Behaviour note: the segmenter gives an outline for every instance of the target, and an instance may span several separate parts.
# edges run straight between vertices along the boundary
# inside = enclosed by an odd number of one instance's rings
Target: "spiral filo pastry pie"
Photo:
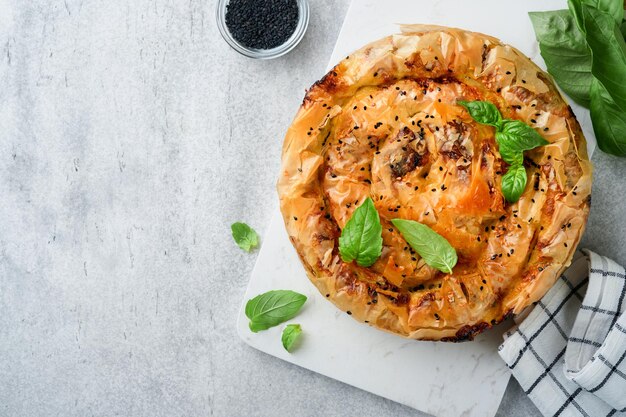
[[[569,264],[585,226],[590,204],[591,172],[584,135],[573,113],[548,76],[518,50],[486,35],[441,26],[404,26],[402,33],[376,41],[348,56],[308,90],[301,107],[287,133],[284,142],[278,192],[286,229],[310,279],[324,296],[359,321],[413,339],[456,341],[469,339],[541,298]],[[529,179],[519,202],[508,204],[501,191],[501,180],[508,167],[499,154],[494,128],[476,123],[458,102],[478,100],[493,102],[505,118],[521,120],[534,128],[551,144],[526,152],[524,163]],[[369,268],[343,262],[338,249],[340,232],[355,210],[368,196],[373,199],[383,227],[383,255]],[[449,275],[428,266],[390,223],[393,218],[410,219],[427,225],[446,238],[458,253],[459,262]]]

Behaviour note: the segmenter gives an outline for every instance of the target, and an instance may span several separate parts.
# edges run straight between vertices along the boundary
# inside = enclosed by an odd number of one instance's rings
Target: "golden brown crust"
[[[358,320],[409,338],[458,341],[469,338],[538,300],[551,286],[570,261],[584,229],[590,205],[591,170],[583,134],[572,112],[547,75],[520,52],[492,37],[456,29],[428,26],[408,26],[400,33],[369,44],[341,62],[310,89],[285,138],[278,190],[286,228],[312,282],[331,301]],[[527,188],[518,203],[512,205],[505,202],[500,190],[501,176],[508,168],[499,155],[492,128],[475,123],[456,100],[488,100],[497,105],[504,117],[522,120],[537,129],[551,144],[526,153],[525,163],[529,178]],[[338,236],[355,208],[370,195],[382,219],[384,248],[380,259],[368,269],[342,262],[338,250]],[[444,274],[426,265],[391,225],[390,220],[397,217],[423,222],[448,239],[457,251],[460,259],[452,274]]]

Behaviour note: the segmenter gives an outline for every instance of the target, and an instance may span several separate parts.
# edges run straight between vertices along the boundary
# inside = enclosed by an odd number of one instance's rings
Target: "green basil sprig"
[[[599,81],[594,79],[591,88],[591,101],[590,110],[596,136],[604,138],[600,148],[604,151],[616,155],[626,155],[626,123],[624,119],[626,115],[621,112],[604,86]]]
[[[339,239],[339,249],[342,260],[349,263],[355,260],[359,266],[368,267],[375,263],[380,256],[382,251],[382,227],[378,213],[371,198],[369,196],[353,213],[351,217],[346,224]]]
[[[500,153],[504,161],[510,165],[508,172],[502,177],[501,188],[503,194],[507,201],[513,203],[517,202],[523,193],[527,183],[526,171],[523,165],[523,152],[549,144],[537,131],[519,120],[503,119],[500,112],[494,104],[484,101],[458,101],[457,103],[466,108],[473,119],[479,123],[496,127],[495,139],[498,144]]]
[[[501,114],[497,108],[493,103],[485,101],[474,101],[470,102],[461,100],[456,103],[461,104],[469,113],[473,119],[482,124],[489,125],[499,128],[502,122]]]
[[[274,290],[259,295],[249,300],[246,305],[245,310],[246,316],[250,319],[249,326],[250,330],[255,333],[259,331],[268,329],[282,323],[295,317],[308,298],[300,293],[288,290]]]
[[[409,245],[423,258],[426,264],[443,272],[447,273],[451,273],[458,260],[457,254],[455,250],[446,239],[425,225],[411,220],[397,219],[391,219],[392,223],[400,232]]]
[[[591,55],[583,34],[577,29],[574,17],[566,9],[549,12],[533,12],[529,13],[538,40],[541,53],[551,74],[563,90],[575,101],[584,106],[589,106],[590,98],[589,86],[593,77],[591,73]]]
[[[590,109],[593,126],[599,147],[602,151],[619,156],[626,156],[626,85],[624,81],[626,77],[626,26],[623,0],[568,0],[569,10],[562,10],[543,12],[533,12],[529,14],[535,30],[541,53],[549,72],[564,91],[577,102]]]
[[[258,235],[251,227],[244,223],[236,222],[231,225],[232,236],[239,247],[247,252],[249,252],[258,245]]]
[[[612,16],[599,10],[587,6],[583,3],[582,10],[586,32],[586,39],[592,53],[592,61],[591,72],[606,88],[615,102],[624,111],[624,119],[626,119],[626,45],[618,26],[613,20]],[[622,8],[622,17],[624,12]]]
[[[298,324],[290,324],[285,327],[282,333],[282,337],[281,338],[282,344],[286,351],[291,353],[294,348],[296,343],[300,336],[302,332],[301,326]]]
[[[502,180],[502,187],[503,191],[506,190],[505,198],[506,197],[508,201],[518,201],[525,189],[527,182],[527,175],[524,166],[520,164],[521,165],[511,165],[506,174],[503,175]]]
[[[624,16],[624,8],[622,0],[568,0],[568,4],[569,10],[576,21],[577,26],[581,32],[585,32],[587,31],[585,23],[585,13],[583,8],[586,7],[595,9],[606,14],[618,25],[622,23]]]

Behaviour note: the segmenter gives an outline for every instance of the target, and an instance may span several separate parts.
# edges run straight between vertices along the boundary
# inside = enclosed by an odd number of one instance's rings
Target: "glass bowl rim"
[[[266,49],[249,48],[236,41],[230,32],[225,21],[227,5],[231,0],[218,0],[216,8],[216,17],[217,25],[221,35],[231,48],[244,56],[257,59],[270,59],[277,58],[286,54],[292,50],[299,44],[307,30],[309,21],[309,5],[307,0],[295,0],[298,5],[299,14],[297,26],[289,38],[282,44],[274,48]]]

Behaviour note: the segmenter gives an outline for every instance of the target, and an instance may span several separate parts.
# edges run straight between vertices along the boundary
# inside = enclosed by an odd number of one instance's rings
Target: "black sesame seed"
[[[238,42],[247,47],[259,49],[270,49],[284,44],[294,32],[297,26],[299,19],[298,5],[296,0],[232,0],[227,4],[225,22],[231,34]]]

